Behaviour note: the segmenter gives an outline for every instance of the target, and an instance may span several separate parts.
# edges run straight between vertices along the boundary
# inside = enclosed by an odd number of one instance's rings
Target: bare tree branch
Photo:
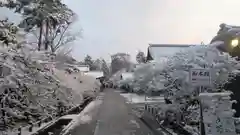
[[[52,38],[52,41],[56,38],[58,34],[58,30],[61,29],[59,28],[63,26],[59,25],[55,30],[55,32]]]
[[[61,46],[60,42],[61,43],[63,36],[64,38],[65,33],[69,27],[70,25],[69,23],[67,26],[61,34],[61,35],[56,45],[54,45],[54,49],[55,51]],[[53,45],[53,44],[52,43],[52,45]]]

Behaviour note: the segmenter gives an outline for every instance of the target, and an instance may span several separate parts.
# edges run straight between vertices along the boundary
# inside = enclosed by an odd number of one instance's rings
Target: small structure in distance
[[[74,66],[78,69],[79,69],[80,72],[89,72],[90,70],[90,69],[89,65],[78,65]]]

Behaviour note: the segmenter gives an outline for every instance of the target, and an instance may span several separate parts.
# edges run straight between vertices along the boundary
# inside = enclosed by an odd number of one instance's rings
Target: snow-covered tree
[[[231,73],[236,70],[236,66],[238,62],[233,58],[227,54],[222,54],[213,46],[195,46],[185,50],[185,51],[180,52],[173,56],[168,58],[167,62],[159,62],[161,63],[156,62],[145,64],[137,69],[134,74],[136,80],[136,84],[135,90],[147,90],[144,92],[148,92],[148,90],[162,91],[171,90],[175,89],[177,91],[181,90],[194,91],[192,90],[186,90],[191,88],[189,83],[189,72],[191,68],[205,68],[209,69],[209,68],[214,70],[212,77],[213,84],[211,85],[212,89],[217,91],[220,85],[222,85],[227,82],[229,78]],[[146,84],[148,88],[145,88]]]
[[[76,15],[73,15],[69,21],[64,23],[64,22],[55,27],[51,26],[46,27],[45,24],[46,26],[45,22],[44,28],[42,31],[42,39],[41,44],[43,44],[45,45],[45,49],[48,48],[49,48],[52,53],[58,53],[58,51],[61,51],[66,49],[67,48],[71,48],[72,43],[78,38],[81,36],[81,30],[74,32],[75,30],[74,31],[71,27],[75,21]],[[32,41],[31,42],[36,44],[39,40],[40,36],[40,32],[39,28],[36,27],[31,29],[28,35],[29,35],[32,37]]]
[[[102,68],[102,60],[98,59],[96,59],[96,61],[95,59],[93,63],[95,70],[100,71]]]
[[[1,60],[0,69],[1,75],[0,79],[1,83],[0,88],[0,111],[1,109],[0,117],[11,131],[19,122],[26,124],[25,122],[33,122],[48,117],[56,117],[57,107],[58,102],[57,99],[61,99],[62,105],[66,109],[74,105],[73,99],[77,94],[72,94],[71,90],[61,84],[45,66],[41,60],[47,61],[52,59],[52,55],[44,52],[34,52],[32,46],[23,42],[19,38],[24,38],[24,35],[19,35],[22,31],[7,20],[0,21],[0,62]],[[62,18],[67,18],[65,13],[61,12],[64,11],[70,10],[59,1],[47,1],[41,0],[37,1],[23,0],[6,0],[4,1],[0,1],[0,6],[12,9],[24,16],[21,26],[27,31],[32,28],[41,26],[38,20],[44,19],[46,26],[46,19],[51,18],[56,18],[58,23],[62,25]]]
[[[9,22],[8,19],[4,19],[6,20],[0,20],[0,41],[4,42],[3,43],[3,44],[8,45],[11,43],[17,43],[16,36],[18,29],[18,27],[14,25],[14,23]]]
[[[61,99],[62,105],[66,109],[74,105],[73,100],[78,95],[71,93],[73,92],[61,84],[53,75],[51,71],[46,68],[44,64],[41,64],[39,59],[47,59],[50,55],[49,56],[45,53],[42,55],[38,54],[41,52],[35,52],[36,60],[28,54],[30,49],[25,46],[18,49],[14,46],[5,47],[0,45],[1,49],[0,53],[1,69],[1,74],[0,81],[1,79],[0,92],[0,109],[5,113],[0,113],[0,118],[4,117],[4,120],[8,128],[16,127],[19,121],[24,122],[34,122],[40,119],[48,117],[56,117],[57,107],[58,102],[57,99]],[[6,71],[11,72],[7,74],[6,75]]]
[[[84,59],[84,64],[89,66],[90,70],[94,70],[95,68],[93,64],[94,63],[91,56],[87,55]]]
[[[110,67],[109,67],[104,59],[102,59],[102,66],[101,66],[103,73],[106,78],[110,77]]]
[[[24,14],[25,18],[20,25],[20,26],[24,27],[26,31],[33,30],[35,28],[39,29],[38,40],[38,49],[40,50],[43,43],[46,51],[50,46],[51,51],[54,52],[58,49],[63,45],[74,40],[75,40],[75,36],[69,35],[67,35],[67,32],[70,26],[73,22],[75,16],[72,11],[66,8],[67,7],[60,4],[61,5],[53,5],[56,3],[54,2],[48,5],[47,7],[47,4],[39,5],[41,7],[35,7],[35,9],[30,9],[28,10],[33,10],[27,14]],[[52,11],[48,11],[49,7],[51,9],[57,8],[56,9]],[[33,15],[33,11],[37,12]],[[37,18],[35,14],[39,15]],[[34,19],[38,19],[35,22]],[[30,20],[30,24],[28,23]],[[46,13],[42,12],[45,11]]]
[[[122,69],[125,69],[129,71],[131,67],[130,56],[129,54],[123,53],[117,53],[111,56],[111,62],[112,74],[113,74]]]
[[[140,64],[141,63],[145,63],[146,61],[146,57],[144,53],[145,52],[139,51],[136,56],[136,61]]]
[[[71,54],[70,54],[72,50],[70,49],[72,48],[66,48],[66,50],[63,49],[57,52],[55,59],[57,61],[62,63],[75,64],[77,61],[73,58]]]
[[[32,1],[12,0],[5,0],[7,1],[2,1],[0,2],[0,6],[16,10],[14,11],[23,15],[23,19],[19,25],[19,27],[24,28],[28,33],[30,30],[34,30],[37,29],[39,33],[38,40],[38,50],[42,49],[43,42],[45,50],[47,50],[51,44],[51,51],[55,52],[60,45],[62,40],[63,36],[71,23],[72,23],[72,19],[74,15],[73,11],[69,9],[66,5],[61,2],[61,0],[42,0]],[[57,42],[56,40],[53,46],[53,41],[54,41],[56,37],[58,37]],[[71,38],[67,38],[67,42],[72,39]],[[45,37],[45,39],[42,38]]]
[[[203,69],[205,68],[211,70],[212,85],[202,91],[214,93],[228,91],[221,87],[225,84],[237,74],[240,67],[239,61],[237,61],[228,54],[224,53],[220,53],[218,49],[215,47],[217,43],[210,46],[195,46],[185,50],[177,53],[173,56],[168,57],[167,62],[161,62],[155,61],[151,63],[145,64],[138,68],[134,73],[134,78],[124,83],[128,83],[132,87],[135,92],[148,94],[155,93],[159,95],[165,96],[166,100],[169,100],[171,104],[166,108],[160,109],[166,114],[170,109],[174,116],[174,121],[180,124],[183,122],[188,125],[189,124],[193,124],[194,122],[197,127],[199,124],[199,104],[197,87],[193,87],[189,79],[189,73],[191,68]]]

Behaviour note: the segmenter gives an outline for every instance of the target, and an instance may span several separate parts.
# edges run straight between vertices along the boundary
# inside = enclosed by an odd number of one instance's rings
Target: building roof
[[[88,72],[89,71],[89,67],[87,66],[83,67],[85,66],[76,66],[76,68],[82,72]]]
[[[185,48],[192,46],[196,46],[195,45],[187,44],[149,44],[147,55],[147,61],[159,59],[163,59],[169,56],[173,55],[178,52],[184,49]]]
[[[104,75],[102,71],[88,71],[90,72],[86,72],[83,74],[97,78],[105,76]]]

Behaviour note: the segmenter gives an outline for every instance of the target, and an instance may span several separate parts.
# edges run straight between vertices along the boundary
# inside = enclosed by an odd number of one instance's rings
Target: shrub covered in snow
[[[161,91],[164,93],[174,93],[174,95],[179,95],[195,92],[189,81],[189,72],[191,68],[202,68],[211,69],[212,73],[211,78],[212,76],[212,85],[209,91],[222,91],[222,89],[218,89],[235,75],[237,70],[239,67],[238,62],[233,58],[227,54],[223,54],[218,51],[214,46],[195,46],[189,48],[184,51],[178,53],[173,56],[170,56],[166,62],[159,62],[157,61],[145,64],[137,69],[134,73],[134,79],[132,80],[135,92],[142,91],[145,93],[150,93],[153,91]]]
[[[4,67],[9,68],[10,70],[9,74],[4,75],[3,70],[0,71],[2,75],[0,79],[0,100],[2,113],[0,113],[0,118],[4,118],[3,122],[7,124],[9,128],[14,127],[18,123],[26,123],[33,122],[46,116],[55,117],[58,111],[58,105],[61,104],[66,110],[75,104],[71,101],[73,101],[74,95],[71,90],[66,87],[62,86],[59,81],[55,78],[49,70],[47,70],[37,61],[33,60],[29,57],[25,57],[24,53],[19,49],[1,47],[0,52],[0,58],[1,66]]]
[[[60,0],[54,1],[48,1],[42,0],[38,1],[6,0],[0,0],[0,7],[6,7],[15,10],[15,12],[23,15],[23,19],[18,27],[6,19],[4,20],[0,20],[0,125],[4,124],[9,129],[15,128],[20,125],[22,126],[28,123],[31,123],[45,117],[55,117],[64,109],[68,109],[74,105],[75,105],[74,101],[81,101],[81,96],[68,88],[62,85],[55,77],[49,67],[44,66],[49,62],[54,62],[56,56],[50,53],[44,52],[36,52],[34,47],[26,43],[25,32],[23,35],[19,35],[19,27],[23,28],[26,32],[37,27],[37,28],[43,29],[43,21],[46,22],[51,19],[51,25],[55,31],[56,27],[64,22],[69,22],[68,18],[72,16],[73,12],[64,4]],[[42,29],[39,31],[40,35],[43,35]],[[41,37],[39,41],[40,41],[42,41]],[[42,44],[39,42],[39,46]]]
[[[187,125],[191,125],[198,128],[200,115],[199,114],[199,104],[197,87],[193,87],[189,80],[189,76],[190,69],[195,68],[200,69],[205,68],[211,70],[212,85],[203,91],[212,93],[225,91],[222,86],[235,76],[238,72],[239,66],[238,62],[233,58],[227,54],[221,53],[216,49],[215,45],[210,46],[197,46],[191,47],[183,51],[179,52],[172,56],[169,56],[166,61],[163,62],[155,61],[145,64],[140,67],[134,72],[134,76],[132,80],[124,81],[121,83],[126,83],[132,86],[134,92],[139,93],[144,93],[148,95],[154,93],[161,94],[167,98],[172,105],[168,105],[168,107],[160,109],[160,113],[167,114],[168,111],[172,112],[174,117],[170,120],[165,117],[165,122],[169,123],[174,122],[180,126],[183,122]]]

